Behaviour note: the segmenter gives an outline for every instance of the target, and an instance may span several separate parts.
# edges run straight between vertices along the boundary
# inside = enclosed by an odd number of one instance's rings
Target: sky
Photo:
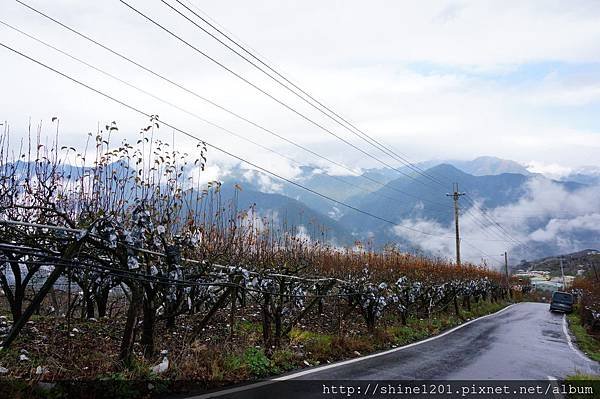
[[[600,166],[600,119],[600,4],[596,1],[258,1],[215,1],[185,0],[186,5],[232,34],[279,72],[377,140],[383,141],[414,162],[432,159],[471,159],[481,155],[493,155],[531,165],[537,172],[557,172],[588,165]],[[178,34],[190,44],[322,127],[318,127],[167,34],[119,1],[22,0],[32,6],[177,83],[196,94],[222,105],[271,131],[353,168],[379,167],[383,165],[339,140],[332,133],[386,162],[394,162],[265,76],[158,0],[126,0],[129,4]],[[240,139],[239,135],[301,162],[332,168],[321,160],[128,63],[51,22],[12,0],[0,3],[0,20],[43,40],[178,107],[170,106],[81,64],[0,24],[0,42],[24,53],[167,122],[235,154],[291,177],[298,171],[287,159]],[[116,120],[121,136],[133,139],[148,119],[0,47],[2,71],[0,75],[1,119],[10,123],[12,136],[24,137],[30,120],[53,132],[52,116],[59,117],[61,140],[67,145],[81,146],[89,132]],[[193,141],[163,126],[160,131],[183,148],[191,147]],[[209,150],[210,161],[234,162],[218,151]],[[199,117],[229,129],[237,137],[203,121]],[[174,0],[164,1],[182,9]]]
[[[552,249],[552,253],[544,253],[545,256],[570,253],[597,247],[596,238],[600,232],[600,205],[597,200],[600,196],[600,186],[583,186],[576,190],[567,190],[563,185],[537,175],[525,183],[525,194],[516,202],[485,211],[491,219],[500,222],[504,231],[510,232],[510,241],[497,227],[490,223],[485,223],[482,227],[482,218],[478,212],[483,209],[481,202],[476,199],[474,206],[462,214],[461,223],[461,252],[463,259],[476,263],[483,258],[490,267],[502,268],[504,260],[502,255],[506,250],[510,255],[509,264],[514,265],[525,259],[531,260],[541,256],[535,249],[542,245],[549,245]],[[431,219],[411,218],[402,221],[392,229],[396,235],[406,239],[430,253],[452,258],[454,254],[454,241],[447,238],[454,236],[454,223],[445,225]],[[433,235],[424,235],[406,229],[405,227],[426,231]]]

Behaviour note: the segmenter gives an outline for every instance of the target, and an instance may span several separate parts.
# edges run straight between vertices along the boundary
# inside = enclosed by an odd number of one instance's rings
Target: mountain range
[[[496,246],[477,244],[495,251],[508,246],[513,252],[514,264],[521,260],[552,255],[595,245],[597,230],[587,228],[573,228],[550,239],[530,240],[529,235],[539,236],[555,223],[556,216],[550,210],[539,215],[535,214],[537,196],[545,198],[539,190],[558,190],[565,195],[575,198],[584,190],[598,186],[596,176],[581,174],[573,181],[566,179],[556,180],[531,172],[517,162],[487,156],[468,161],[430,161],[396,169],[367,169],[359,176],[331,176],[318,167],[303,167],[294,182],[365,212],[362,213],[288,183],[281,183],[239,166],[233,168],[220,178],[225,188],[241,184],[240,205],[256,204],[257,213],[277,217],[288,225],[301,226],[316,233],[307,235],[314,239],[322,239],[321,227],[326,226],[328,239],[336,245],[347,246],[357,241],[367,241],[380,248],[392,242],[402,250],[423,252],[437,256],[453,257],[453,201],[447,195],[452,189],[452,183],[458,183],[459,191],[467,193],[459,202],[467,233],[464,244],[489,241],[498,242]],[[510,215],[511,223],[497,220],[494,211],[515,208],[528,204],[533,215]],[[567,220],[596,214],[597,209],[583,207],[579,210],[568,210]],[[411,229],[427,232],[434,231],[442,238],[435,243],[428,237]],[[471,254],[470,259],[476,260],[486,256]]]
[[[580,251],[556,256],[551,256],[529,261],[525,261],[515,266],[514,270],[531,271],[548,271],[552,277],[560,277],[563,273],[566,275],[586,275],[599,281],[600,275],[600,252],[596,250],[585,249]],[[561,268],[561,259],[562,261],[562,271]]]
[[[468,161],[430,161],[396,168],[367,169],[356,175],[333,175],[316,166],[305,166],[288,182],[280,181],[238,164],[228,168],[220,168],[221,196],[226,202],[235,199],[238,210],[252,208],[256,217],[278,229],[291,229],[308,239],[328,242],[333,245],[346,247],[368,242],[370,246],[379,249],[393,245],[402,250],[453,259],[454,255],[454,217],[453,200],[449,195],[454,182],[462,194],[459,200],[463,259],[497,263],[499,254],[510,250],[512,266],[521,261],[598,247],[596,239],[600,233],[600,205],[596,200],[600,194],[600,173],[595,169],[581,170],[558,181],[532,172],[516,162],[487,156]],[[78,176],[83,171],[69,166],[68,175]],[[120,167],[114,163],[108,170]]]

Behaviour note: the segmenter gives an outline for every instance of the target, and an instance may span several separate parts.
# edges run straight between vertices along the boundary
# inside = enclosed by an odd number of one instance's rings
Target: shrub
[[[243,359],[244,363],[252,375],[258,377],[264,377],[270,374],[272,366],[271,360],[267,357],[262,349],[258,349],[253,347],[254,348],[249,348],[244,352]]]

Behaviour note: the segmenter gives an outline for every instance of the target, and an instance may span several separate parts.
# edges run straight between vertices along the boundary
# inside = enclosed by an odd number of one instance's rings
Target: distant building
[[[517,277],[535,279],[539,279],[548,280],[549,278],[550,273],[547,271],[531,271],[527,272],[520,270],[513,276]]]
[[[575,276],[565,275],[563,281],[563,277],[555,277],[551,278],[547,277],[535,277],[531,278],[531,283],[532,287],[536,290],[545,291],[563,291],[567,289],[572,285],[575,278]]]
[[[537,280],[536,280],[532,280],[531,283],[532,287],[536,290],[543,291],[549,291],[551,292],[556,291],[560,291],[564,290],[563,283],[560,281]]]

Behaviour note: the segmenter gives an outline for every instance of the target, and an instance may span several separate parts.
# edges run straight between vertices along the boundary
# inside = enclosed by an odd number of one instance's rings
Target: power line
[[[477,223],[481,226],[483,231],[488,231],[498,237],[503,241],[508,243],[515,244],[519,246],[527,247],[527,245],[523,243],[514,237],[498,223],[494,221],[494,220],[487,216],[476,207],[473,204],[469,211],[473,219]],[[472,209],[478,210],[479,213],[482,217],[473,213]],[[502,237],[506,237],[506,239],[502,239]]]
[[[246,118],[240,116],[197,94],[151,70],[123,55],[113,50],[89,37],[71,28],[51,17],[19,0],[15,0],[20,4],[56,23],[68,30],[84,38],[127,61],[168,82],[210,103],[215,106],[228,112],[266,131],[266,129],[250,121]],[[398,190],[395,187],[387,186],[391,189],[424,201],[434,203],[433,201],[426,200],[405,192]],[[269,132],[284,140],[290,142],[290,141],[271,131]],[[318,156],[323,157],[307,149],[300,146],[302,148]],[[372,181],[375,179],[362,175]],[[343,165],[337,165],[349,170],[349,169]],[[296,143],[291,142],[291,144],[298,146]],[[329,162],[336,163],[326,158]],[[445,207],[445,204],[437,204]],[[335,202],[338,200],[331,199]],[[384,184],[379,182],[378,182],[378,184]]]
[[[491,260],[495,260],[493,259],[497,257],[489,254],[467,242],[463,240],[462,242],[463,242],[468,246],[475,250],[486,257],[487,258]],[[496,259],[497,262],[499,262],[498,266],[501,266],[502,264],[500,260]]]
[[[153,24],[169,34],[210,61],[247,84],[311,124],[329,134],[368,157],[390,168],[407,177],[412,178],[410,175],[373,155],[342,137],[331,130],[302,113],[249,80],[205,52],[184,39],[180,36],[145,14],[140,11],[123,0],[119,1],[149,22]],[[415,180],[427,186],[423,181],[416,179]]]
[[[20,4],[24,6],[80,36],[92,42],[110,52],[126,60],[158,77],[213,105],[263,130],[267,131],[265,128],[241,116],[236,114],[213,102],[195,93],[134,61],[71,28],[51,17],[19,0],[15,0]],[[131,6],[121,0],[127,6],[151,22],[169,33],[200,53],[228,70],[235,75],[244,80],[245,79],[223,65],[156,22]],[[270,131],[268,132],[287,142],[313,154],[347,170],[352,173],[356,173],[347,167],[319,155],[310,150],[288,140],[274,132]],[[513,238],[500,224],[489,216],[484,214],[480,209],[476,208],[477,212],[492,222],[493,227],[508,237],[512,241],[519,242]],[[387,163],[383,164],[411,178],[413,177],[402,172]],[[258,90],[263,91],[259,87],[248,81],[245,82],[253,86]],[[413,195],[403,192],[392,187],[389,187],[406,195],[414,197]],[[372,158],[377,159],[361,149],[357,149]],[[373,181],[372,178],[362,175],[363,177]],[[414,167],[422,171],[418,166],[414,165]],[[437,183],[444,186],[438,179]],[[421,180],[415,179],[421,183],[423,183]],[[384,186],[382,182],[376,182]],[[273,99],[278,102],[280,101],[274,98]],[[433,201],[426,200],[428,203]],[[329,132],[335,136],[335,133]],[[351,146],[356,147],[350,143]],[[264,94],[269,95],[269,93]]]
[[[269,69],[288,83],[297,89],[316,103],[341,120],[356,131],[360,132],[372,140],[379,145],[383,147],[383,145],[340,115],[334,111],[303,89],[275,69],[257,56],[256,54],[260,55],[264,60],[268,58],[253,49],[247,44],[243,45],[239,43],[243,41],[238,38],[232,39],[233,34],[221,25],[221,29],[215,26],[218,23],[191,1],[187,1],[191,6],[207,17],[203,18],[188,8],[178,0],[175,0],[236,46]],[[392,151],[391,146],[388,150],[394,154],[400,162],[404,164],[418,173],[435,181],[444,186],[446,185],[438,179],[410,161],[407,157],[397,153],[397,150]],[[205,18],[211,19],[212,23]],[[247,50],[249,47],[252,51]],[[222,31],[229,33],[228,35]]]
[[[184,135],[199,141],[203,142],[208,146],[216,150],[250,165],[265,173],[273,176],[314,194],[328,200],[360,213],[400,228],[424,235],[437,237],[448,238],[440,235],[427,232],[417,229],[399,224],[379,216],[363,210],[304,186],[299,183],[295,182],[265,168],[248,161],[241,157],[210,143],[209,143],[186,131],[176,127],[163,120],[158,120],[164,125]],[[88,85],[37,60],[0,42],[0,45],[8,50],[53,72],[77,84],[127,108],[146,117],[151,117],[151,115],[118,99]]]
[[[475,204],[473,199],[467,194],[465,199],[471,203],[473,208],[477,209],[481,214],[485,218],[491,223],[491,225],[497,229],[503,234],[510,238],[515,244],[528,248],[527,244],[526,244],[514,237],[502,226],[490,216],[480,210],[478,208]]]
[[[317,100],[311,95],[299,87],[273,68],[256,56],[204,18],[184,4],[179,0],[174,0],[198,18],[204,22],[240,49],[280,77],[296,89],[316,103],[347,124],[345,125],[325,112],[269,73],[217,37],[206,29],[195,22],[164,0],[160,0],[167,6],[191,23],[209,35],[214,39],[227,48],[285,88],[337,123],[377,148],[390,155],[389,151],[385,147],[329,108]],[[177,38],[192,48],[197,49],[184,40],[122,0],[120,1],[148,20]],[[512,241],[520,245],[524,245],[513,237],[501,226],[497,222],[491,221],[494,227],[498,226],[505,235]],[[417,170],[418,173],[433,180],[435,182],[443,185],[442,182],[421,170]],[[404,161],[408,162],[408,166],[412,169],[412,163],[401,157],[400,158]],[[212,61],[213,59],[200,51],[199,52]],[[368,140],[368,139],[375,142],[377,146]],[[352,126],[351,130],[347,125]],[[489,219],[490,218],[485,215],[483,216]]]
[[[203,27],[192,20],[170,4],[164,0],[161,0],[164,4],[217,41],[251,65],[293,94],[356,136],[360,138],[392,158],[397,160],[419,174],[436,182],[440,182],[430,175],[415,167],[409,161],[395,153],[345,119],[287,78],[245,48],[186,5],[179,0],[174,0],[180,5],[207,24],[230,42],[281,78],[287,83],[284,83],[223,41]],[[305,96],[300,95],[296,90],[297,90]],[[308,101],[306,97],[313,101]]]
[[[163,120],[155,118],[164,125],[186,136],[204,143],[208,146],[222,153],[247,164],[257,169],[262,172],[270,175],[311,193],[347,208],[392,225],[421,234],[432,236],[440,236],[396,223],[392,221],[333,198],[282,176],[276,173],[256,164],[202,139]],[[31,57],[0,42],[0,46],[53,72],[81,86],[148,118],[154,116],[99,90],[80,81],[42,62]]]
[[[306,166],[290,157],[276,150],[261,144],[244,136],[202,117],[196,113],[192,112],[162,98],[128,82],[71,54],[52,45],[32,35],[1,20],[0,24],[16,31],[39,43],[60,53],[92,69],[148,96],[154,99],[172,107],[197,119],[231,135],[277,155],[300,167]],[[373,191],[358,185],[349,182],[337,176],[326,174],[327,177],[341,182],[351,187],[355,187],[365,192],[380,196],[392,201],[396,201],[397,199],[384,195],[378,191]],[[398,191],[408,196],[413,195],[399,190]],[[412,196],[415,198],[421,200],[418,196]]]
[[[495,226],[490,226],[490,223],[486,224],[484,220],[478,215],[473,211],[473,207],[469,208],[466,208],[466,215],[470,216],[471,220],[480,227],[482,232],[488,237],[496,237],[495,239],[491,238],[488,241],[498,241],[514,243],[514,239],[510,237],[505,237],[507,236],[502,234],[498,230],[493,228]]]
[[[25,3],[20,0],[15,0],[20,4],[43,17],[57,24],[65,29],[98,46],[118,57],[162,80],[227,113],[257,128],[310,154],[327,162],[342,168],[352,174],[370,181],[382,187],[387,187],[394,191],[410,197],[434,204],[443,207],[447,205],[418,197],[412,194],[387,185],[380,181],[364,174],[360,175],[358,173],[342,163],[335,161],[289,139],[276,132],[261,125],[211,100],[160,74],[132,59],[120,53],[67,25]]]

